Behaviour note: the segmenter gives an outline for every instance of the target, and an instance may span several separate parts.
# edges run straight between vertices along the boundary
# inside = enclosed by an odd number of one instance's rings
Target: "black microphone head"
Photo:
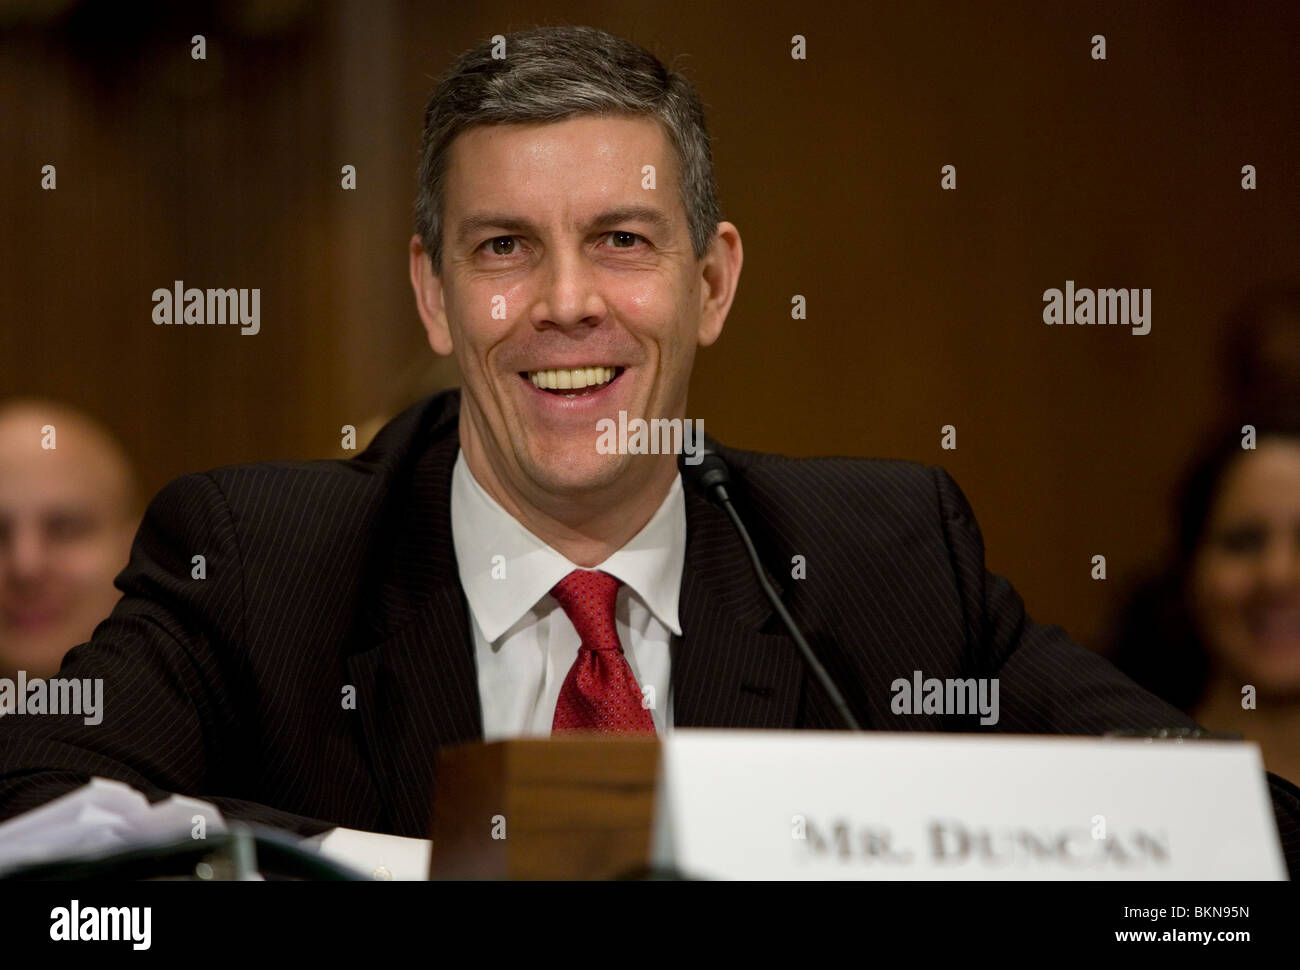
[[[684,480],[689,485],[697,488],[712,502],[716,503],[730,500],[726,488],[730,483],[729,467],[724,460],[711,449],[703,447],[692,454],[684,451],[679,456],[678,465]]]

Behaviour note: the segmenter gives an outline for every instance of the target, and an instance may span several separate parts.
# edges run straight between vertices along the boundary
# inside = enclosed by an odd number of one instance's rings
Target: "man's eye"
[[[511,236],[500,236],[488,240],[482,245],[491,247],[491,254],[501,256],[507,256],[513,253],[515,246],[515,237]],[[504,250],[499,244],[505,244]]]
[[[1218,536],[1218,543],[1224,551],[1237,555],[1258,554],[1263,548],[1266,543],[1267,538],[1265,530],[1258,527],[1246,526],[1226,530]]]
[[[73,541],[88,535],[95,525],[90,517],[82,514],[70,513],[51,516],[45,523],[46,535],[53,541]]]
[[[614,244],[614,248],[634,248],[636,241],[640,240],[644,241],[642,237],[634,233],[623,231],[612,231],[609,235]]]

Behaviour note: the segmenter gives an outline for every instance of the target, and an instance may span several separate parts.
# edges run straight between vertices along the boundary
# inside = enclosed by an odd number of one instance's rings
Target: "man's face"
[[[89,640],[94,627],[108,616],[120,596],[112,579],[126,565],[134,523],[126,517],[125,468],[96,438],[77,429],[71,421],[55,420],[57,448],[41,449],[41,419],[31,414],[0,420],[0,675],[11,676],[20,669],[35,677],[54,674],[67,650]]]
[[[716,340],[735,284],[720,302],[705,264],[693,256],[674,153],[660,125],[643,118],[582,117],[554,123],[480,126],[461,134],[451,146],[443,210],[444,240],[437,313],[425,317],[435,351],[455,353],[462,380],[462,444],[468,457],[485,459],[495,477],[525,494],[575,495],[632,480],[646,471],[635,456],[598,453],[598,421],[603,418],[685,418],[689,376],[696,347]],[[648,188],[646,166],[653,166],[655,188]]]

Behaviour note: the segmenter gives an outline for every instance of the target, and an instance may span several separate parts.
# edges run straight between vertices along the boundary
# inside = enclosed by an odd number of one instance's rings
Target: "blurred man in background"
[[[35,400],[19,400],[0,405],[0,677],[13,677],[22,669],[32,678],[54,675],[68,649],[88,641],[96,625],[109,615],[120,596],[112,581],[125,565],[138,520],[136,489],[131,465],[115,439],[94,420],[67,405]]]

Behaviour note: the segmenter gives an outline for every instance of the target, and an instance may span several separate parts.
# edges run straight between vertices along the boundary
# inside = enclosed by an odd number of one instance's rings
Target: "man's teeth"
[[[615,368],[611,367],[596,366],[558,370],[544,370],[528,372],[528,378],[538,388],[552,390],[580,389],[611,382],[615,375]]]

